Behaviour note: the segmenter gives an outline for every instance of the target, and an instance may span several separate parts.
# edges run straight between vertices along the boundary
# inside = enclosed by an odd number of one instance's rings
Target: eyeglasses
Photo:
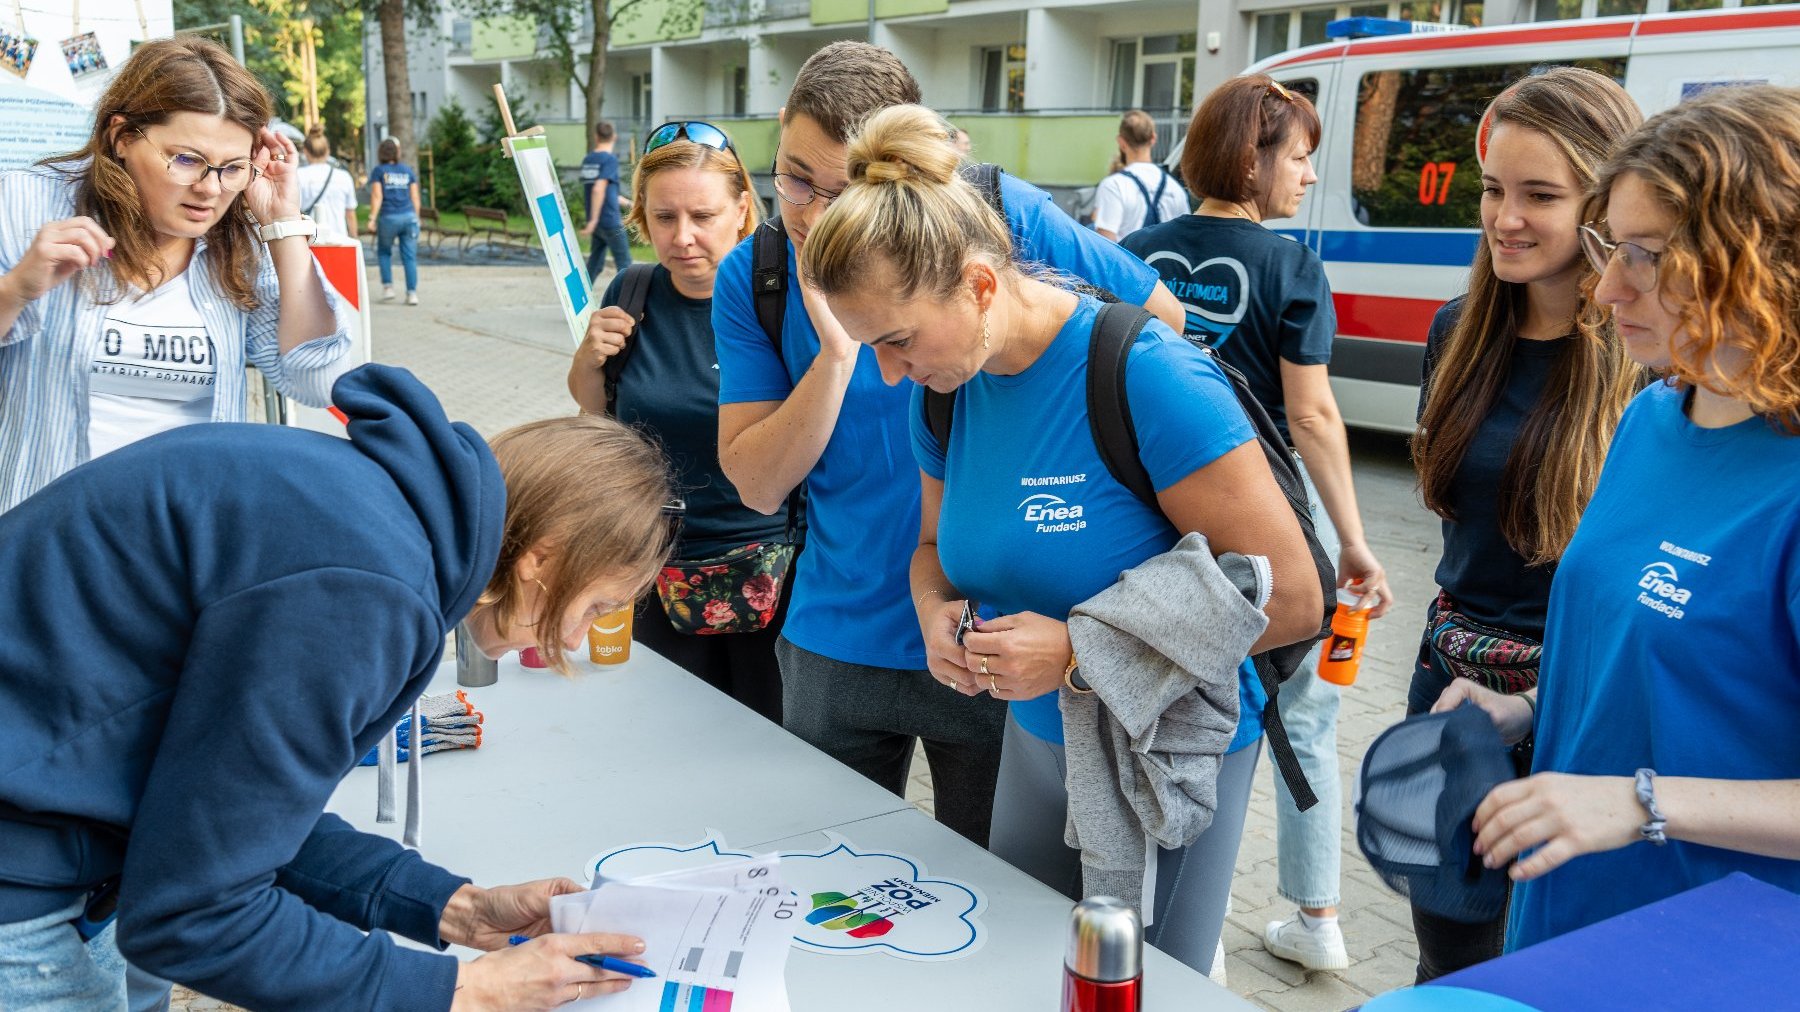
[[[192,186],[201,184],[209,174],[217,173],[221,188],[228,192],[243,192],[254,180],[259,173],[250,158],[235,159],[221,166],[215,166],[196,153],[183,151],[172,154],[152,141],[141,128],[134,128],[139,135],[156,150],[165,161],[168,178],[177,185]]]
[[[669,527],[671,543],[679,540],[687,509],[687,505],[684,498],[676,497],[661,507],[662,514]]]
[[[736,155],[735,149],[727,135],[718,127],[702,121],[678,121],[664,124],[651,133],[647,139],[644,148],[645,154],[683,138],[694,143],[720,151],[728,151]]]
[[[816,198],[822,198],[828,201],[841,197],[842,191],[831,191],[815,185],[809,181],[787,173],[775,172],[773,175],[775,188],[779,196],[788,203],[798,206],[810,205]]]
[[[1621,264],[1623,281],[1638,293],[1649,293],[1656,290],[1658,283],[1658,266],[1663,253],[1651,251],[1633,242],[1608,242],[1593,225],[1597,223],[1579,226],[1578,233],[1581,247],[1597,273],[1604,274],[1610,262],[1616,260]]]

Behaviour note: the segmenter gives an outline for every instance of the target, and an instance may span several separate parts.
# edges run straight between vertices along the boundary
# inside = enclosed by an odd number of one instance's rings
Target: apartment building
[[[776,114],[801,63],[822,45],[838,39],[869,39],[898,53],[920,80],[925,100],[970,133],[977,155],[1055,192],[1090,185],[1107,170],[1119,110],[1143,107],[1160,121],[1159,154],[1181,135],[1197,98],[1259,58],[1324,41],[1327,23],[1343,17],[1371,16],[1478,25],[1738,6],[1745,0],[1382,0],[1298,5],[1289,0],[632,0],[617,3],[605,84],[605,113],[629,138],[671,118],[702,118],[726,126],[749,165],[766,166],[773,160]],[[452,96],[472,111],[486,107],[494,83],[504,83],[513,101],[527,103],[549,132],[558,165],[573,165],[585,149],[582,94],[550,53],[547,35],[535,24],[520,18],[473,19],[450,5],[435,24],[417,25],[409,37],[415,121],[422,125]],[[371,139],[380,136],[387,109],[378,38],[372,21],[365,50]],[[577,52],[590,48],[590,24],[577,35]]]

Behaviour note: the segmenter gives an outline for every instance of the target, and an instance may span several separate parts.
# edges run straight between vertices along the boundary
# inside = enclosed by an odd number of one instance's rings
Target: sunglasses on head
[[[736,155],[735,149],[726,134],[719,128],[703,121],[679,121],[662,124],[648,136],[644,148],[645,155],[682,138],[719,151],[728,151]]]

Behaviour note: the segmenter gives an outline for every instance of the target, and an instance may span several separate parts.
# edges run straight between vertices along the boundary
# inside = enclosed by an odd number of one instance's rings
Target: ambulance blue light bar
[[[1467,30],[1468,26],[1463,25],[1369,17],[1353,17],[1331,21],[1326,27],[1327,39],[1346,39]]]

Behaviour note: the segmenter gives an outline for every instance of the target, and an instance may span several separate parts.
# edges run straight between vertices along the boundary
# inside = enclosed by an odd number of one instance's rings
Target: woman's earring
[[[989,320],[987,311],[983,311],[981,319],[981,345],[984,350],[988,350],[990,346],[990,341]]]

